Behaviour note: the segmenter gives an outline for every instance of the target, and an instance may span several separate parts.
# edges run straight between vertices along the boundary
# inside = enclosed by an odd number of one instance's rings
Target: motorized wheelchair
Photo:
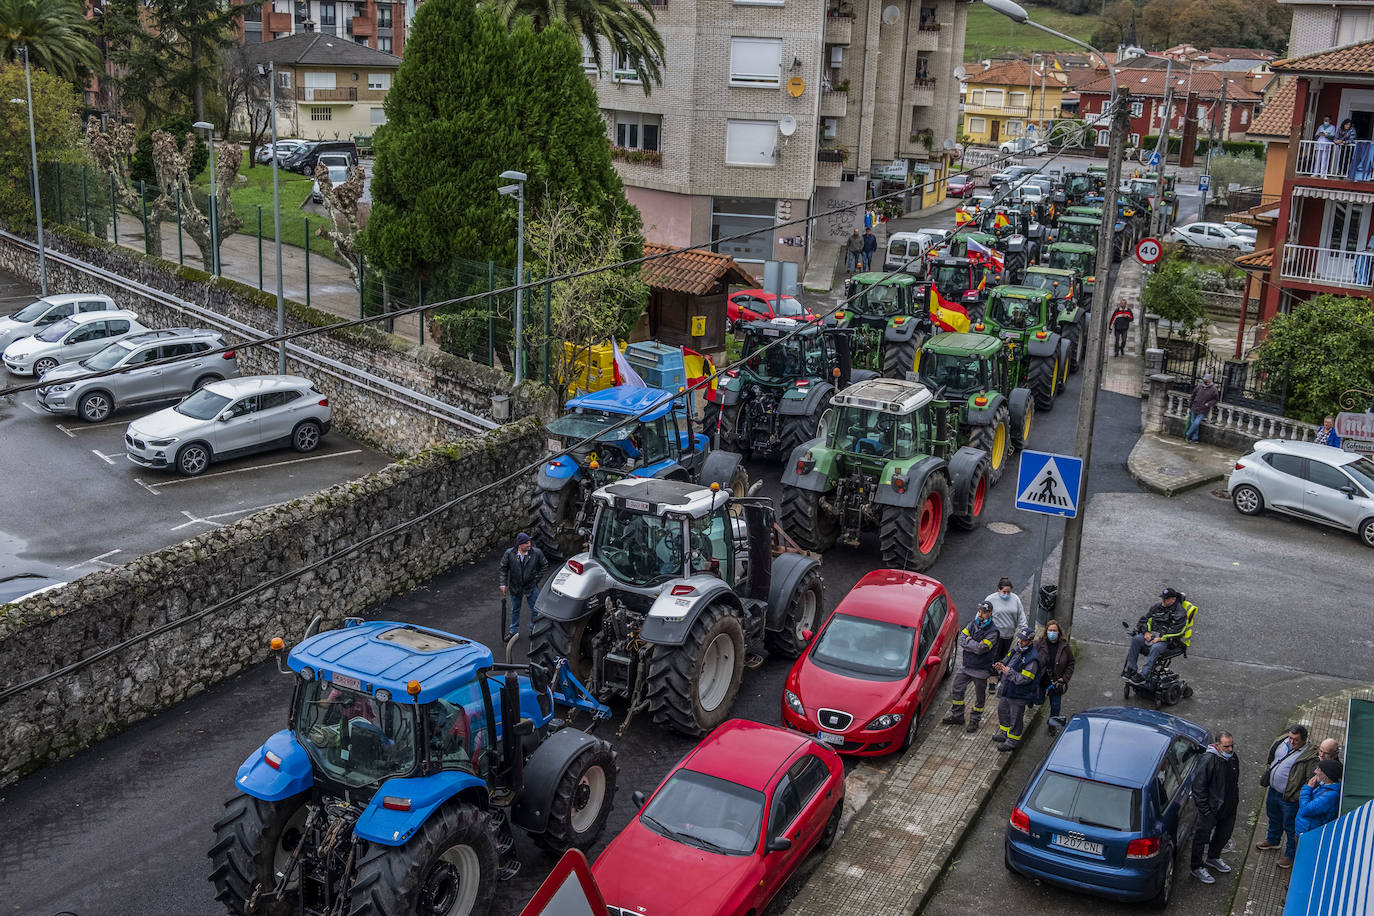
[[[1181,700],[1192,696],[1194,692],[1188,682],[1172,669],[1172,661],[1179,657],[1186,657],[1192,639],[1198,607],[1180,594],[1178,599],[1186,614],[1186,624],[1181,635],[1169,641],[1165,651],[1157,659],[1148,678],[1133,680],[1123,675],[1123,698],[1129,699],[1133,691],[1139,695],[1151,697],[1157,709],[1177,704]],[[1133,627],[1123,620],[1123,625],[1133,636],[1139,631],[1139,626]]]

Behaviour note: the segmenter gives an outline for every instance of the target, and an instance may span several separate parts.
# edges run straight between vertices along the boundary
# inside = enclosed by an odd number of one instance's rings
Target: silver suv
[[[141,404],[178,399],[208,383],[239,376],[235,351],[208,353],[226,346],[224,340],[214,331],[188,328],[157,329],[132,335],[108,346],[79,363],[61,365],[48,371],[42,378],[44,385],[36,391],[39,405],[53,414],[75,415],[90,423],[105,421],[115,410]],[[89,373],[123,369],[119,373],[93,378],[81,378]],[[178,362],[161,365],[144,365],[169,358],[180,358]]]
[[[1354,453],[1312,443],[1271,439],[1256,441],[1251,452],[1238,460],[1228,482],[1228,491],[1237,510],[1246,515],[1255,515],[1267,508],[1356,533],[1366,546],[1374,547],[1374,461]]]

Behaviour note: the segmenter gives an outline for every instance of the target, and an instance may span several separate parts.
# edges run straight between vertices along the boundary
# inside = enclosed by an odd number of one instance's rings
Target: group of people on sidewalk
[[[861,236],[858,228],[854,229],[846,247],[846,268],[849,273],[871,270],[873,258],[878,246],[877,239],[873,233],[871,227],[867,227]]]

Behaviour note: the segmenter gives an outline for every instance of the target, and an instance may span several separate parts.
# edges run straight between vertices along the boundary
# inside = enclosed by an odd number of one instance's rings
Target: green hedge
[[[1217,144],[1218,149],[1228,155],[1235,155],[1248,152],[1253,154],[1258,159],[1263,159],[1265,154],[1265,145],[1259,142],[1224,140]],[[1181,150],[1181,136],[1169,136],[1169,155],[1178,155]],[[1142,149],[1154,149],[1158,146],[1159,135],[1147,135],[1142,140]],[[1197,142],[1197,155],[1205,155],[1211,145],[1211,141],[1205,138],[1199,138]]]

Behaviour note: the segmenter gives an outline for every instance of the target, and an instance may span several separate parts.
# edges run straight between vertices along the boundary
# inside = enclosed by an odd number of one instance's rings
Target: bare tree
[[[349,265],[351,279],[355,287],[360,287],[359,262],[360,255],[357,246],[357,241],[360,230],[360,202],[364,187],[365,173],[361,164],[356,163],[349,168],[347,180],[336,186],[331,182],[327,166],[317,163],[315,173],[324,206],[330,218],[328,224],[317,229],[317,236],[330,240],[336,254]]]
[[[249,59],[246,46],[239,46],[224,52],[220,73],[220,87],[225,107],[224,134],[242,124],[249,139],[249,169],[256,166],[258,149],[266,143],[271,131],[271,94],[269,84],[270,74],[258,72],[258,64]],[[277,114],[289,114],[292,92],[278,85],[276,93]]]

